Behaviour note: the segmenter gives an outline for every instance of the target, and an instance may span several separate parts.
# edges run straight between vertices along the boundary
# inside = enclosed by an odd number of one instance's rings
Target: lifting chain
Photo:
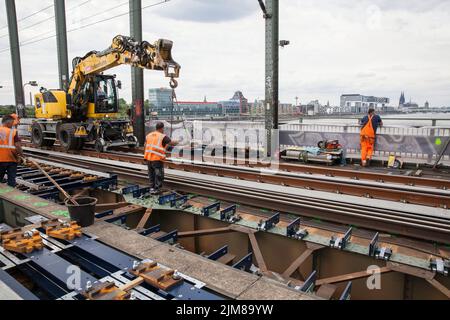
[[[170,128],[170,138],[172,138],[173,128],[173,124],[174,118],[173,120],[174,114],[173,116],[175,106],[175,102],[177,106],[178,104],[178,103],[175,89],[178,87],[178,83],[176,79],[173,77],[171,77],[169,84],[172,90],[172,103],[171,114],[170,123],[171,127]]]

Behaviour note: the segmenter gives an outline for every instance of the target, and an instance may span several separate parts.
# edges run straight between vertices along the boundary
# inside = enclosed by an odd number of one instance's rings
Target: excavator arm
[[[177,85],[177,81],[174,79],[179,77],[180,65],[173,60],[171,52],[173,44],[172,41],[161,39],[151,45],[148,41],[136,42],[133,38],[119,35],[114,38],[110,47],[102,52],[92,51],[83,57],[78,57],[73,60],[73,71],[69,86],[68,93],[76,98],[87,76],[98,74],[120,65],[128,65],[135,67],[151,70],[165,71],[165,76],[171,79],[170,84],[174,89]]]

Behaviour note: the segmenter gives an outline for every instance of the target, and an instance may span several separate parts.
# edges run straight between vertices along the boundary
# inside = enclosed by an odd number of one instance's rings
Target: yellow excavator
[[[172,41],[161,39],[151,45],[148,41],[138,42],[131,37],[121,36],[116,36],[109,48],[102,52],[92,51],[81,57],[73,59],[73,69],[67,92],[63,90],[48,90],[42,87],[39,93],[35,95],[35,112],[36,118],[30,127],[32,144],[37,147],[51,147],[57,140],[65,150],[79,150],[87,143],[93,145],[98,152],[103,152],[112,147],[123,146],[136,147],[139,143],[133,132],[131,121],[119,119],[119,113],[118,91],[121,87],[121,82],[115,80],[116,76],[102,74],[107,70],[120,65],[128,65],[145,69],[164,71],[166,77],[170,78],[170,86],[175,89],[181,66],[172,59]]]

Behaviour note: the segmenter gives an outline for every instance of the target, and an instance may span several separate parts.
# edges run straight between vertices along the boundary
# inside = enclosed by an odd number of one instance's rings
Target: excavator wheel
[[[79,150],[83,149],[84,145],[84,140],[80,138],[77,138],[78,142],[77,146],[77,150]]]
[[[31,138],[32,142],[35,147],[52,147],[55,142],[55,140],[48,140],[44,138],[44,129],[42,125],[36,122],[32,124],[31,133]]]
[[[61,145],[66,151],[73,150],[77,150],[81,147],[80,143],[80,139],[75,137],[75,133],[76,129],[75,125],[71,124],[62,124],[59,130],[59,140]]]
[[[130,136],[129,138],[128,136],[128,141],[130,142],[128,146],[131,150],[133,150],[137,148],[138,146],[138,140],[136,136]]]
[[[105,152],[106,150],[106,143],[104,139],[102,138],[100,138],[96,140],[95,145],[95,150],[100,153]]]

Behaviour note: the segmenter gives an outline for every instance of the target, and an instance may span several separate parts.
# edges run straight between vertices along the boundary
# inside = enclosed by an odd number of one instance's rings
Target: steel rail
[[[245,167],[233,166],[221,166],[214,164],[181,161],[173,161],[171,162],[166,162],[166,167],[181,170],[220,176],[229,177],[252,181],[296,187],[312,190],[326,191],[341,194],[380,199],[445,208],[450,208],[450,192],[445,190],[422,188],[418,188],[410,186],[396,185],[381,183],[368,182],[357,180],[343,181],[343,180],[325,176],[319,177],[306,175],[298,175],[287,172],[280,171],[273,175],[261,173],[258,169]],[[103,159],[122,161],[139,164],[144,164],[143,158],[133,154],[133,155],[122,153],[98,153],[94,151],[83,150],[81,154],[86,156]],[[46,152],[40,149],[33,149],[37,152]]]
[[[450,241],[450,219],[429,216],[420,214],[378,209],[370,207],[361,207],[340,203],[330,203],[325,200],[292,198],[292,195],[276,192],[269,192],[262,190],[251,190],[237,186],[222,185],[209,179],[199,179],[183,178],[167,175],[166,182],[177,190],[211,196],[228,201],[260,207],[308,217],[330,221],[399,234],[411,237],[446,243]],[[58,159],[67,163],[99,168],[112,172],[128,180],[147,184],[147,178],[143,171],[111,165],[102,164],[80,159]]]
[[[342,177],[357,180],[363,180],[374,181],[382,183],[394,183],[409,186],[420,186],[445,190],[450,190],[450,179],[426,177],[404,176],[396,174],[388,175],[384,173],[374,172],[363,170],[353,170],[341,168],[315,166],[298,163],[294,164],[281,161],[277,165],[281,171],[309,174],[316,174],[331,177]],[[142,153],[120,152],[116,152],[112,151],[104,153],[99,153],[93,150],[86,149],[74,152],[68,152],[71,154],[79,153],[83,155],[102,158],[106,159],[117,160],[121,159],[133,163],[143,163]],[[218,158],[204,155],[203,159],[211,164],[218,160],[220,165],[223,163],[238,167],[261,168],[265,168],[269,165],[262,163],[256,163],[247,159],[225,158]],[[64,152],[60,146],[54,146],[51,150]],[[26,146],[34,148],[29,141]]]
[[[61,154],[62,153],[56,153],[52,152],[51,154],[52,158],[58,158],[63,159],[67,158],[66,154],[65,153]],[[129,168],[129,164],[121,161],[117,162],[116,163],[120,166],[121,166],[125,168]],[[108,161],[109,159],[98,158],[103,160],[104,163],[105,159],[107,163],[109,163]],[[198,173],[204,174],[206,173],[200,170],[199,169]],[[74,158],[74,155],[68,155],[68,157]],[[308,199],[312,199],[317,200],[316,198],[311,197]],[[90,158],[89,160],[88,158],[88,163],[91,164]],[[76,160],[80,160],[81,159],[75,158]],[[217,176],[220,176],[220,174],[217,174]],[[42,152],[45,154],[48,154],[44,152]],[[85,163],[86,163],[86,161],[82,162]],[[41,153],[40,150],[39,153]],[[94,161],[96,160],[94,159],[93,159]],[[177,167],[176,167],[177,169],[179,168]],[[356,207],[358,206],[356,205],[355,205]],[[374,208],[375,210],[377,209],[375,208]],[[45,162],[48,163],[50,162]]]
[[[330,202],[328,201],[327,201],[312,197],[302,197],[302,199],[313,200],[317,203],[322,203],[320,204],[326,205]],[[353,205],[348,203],[342,202],[341,203],[334,201],[334,205],[340,205],[340,206],[344,205],[347,207],[360,208],[360,206],[356,204]],[[422,215],[415,213],[414,214],[414,215],[427,217],[429,219],[442,219],[434,215]],[[87,162],[79,159],[74,160],[82,164],[90,166],[92,164],[91,162]],[[372,212],[383,212],[382,209],[371,207]],[[288,196],[285,194],[281,194],[271,190],[270,194],[273,195],[273,194],[277,194],[280,196]],[[395,211],[397,215],[402,215],[401,211]],[[207,182],[205,183],[211,183],[210,179],[207,179],[203,181]],[[220,185],[219,183],[215,182],[216,185]],[[171,177],[171,175],[167,175],[167,177]],[[408,213],[409,216],[413,213]],[[106,167],[105,167],[104,169],[110,169]],[[237,188],[241,188],[238,185]],[[447,222],[447,218],[443,218],[446,220]],[[64,159],[64,156],[61,158]],[[136,172],[134,171],[129,171],[132,172]],[[125,168],[125,163],[124,166]],[[243,189],[246,190],[248,189]],[[450,218],[450,213],[449,216]]]
[[[296,164],[284,162],[279,162],[279,169],[288,172],[295,172],[309,174],[318,174],[333,177],[344,177],[357,180],[368,180],[384,182],[396,183],[411,186],[418,186],[431,187],[445,190],[450,189],[450,180],[446,179],[425,177],[408,176],[404,176],[396,174],[388,175],[384,173],[374,172],[363,170],[352,170],[341,168],[324,167],[297,163]],[[225,158],[226,163],[237,165],[243,165],[255,168],[267,167],[267,165],[259,163],[253,163],[247,159],[241,159]],[[214,157],[209,157],[203,156],[206,161],[214,162]]]

